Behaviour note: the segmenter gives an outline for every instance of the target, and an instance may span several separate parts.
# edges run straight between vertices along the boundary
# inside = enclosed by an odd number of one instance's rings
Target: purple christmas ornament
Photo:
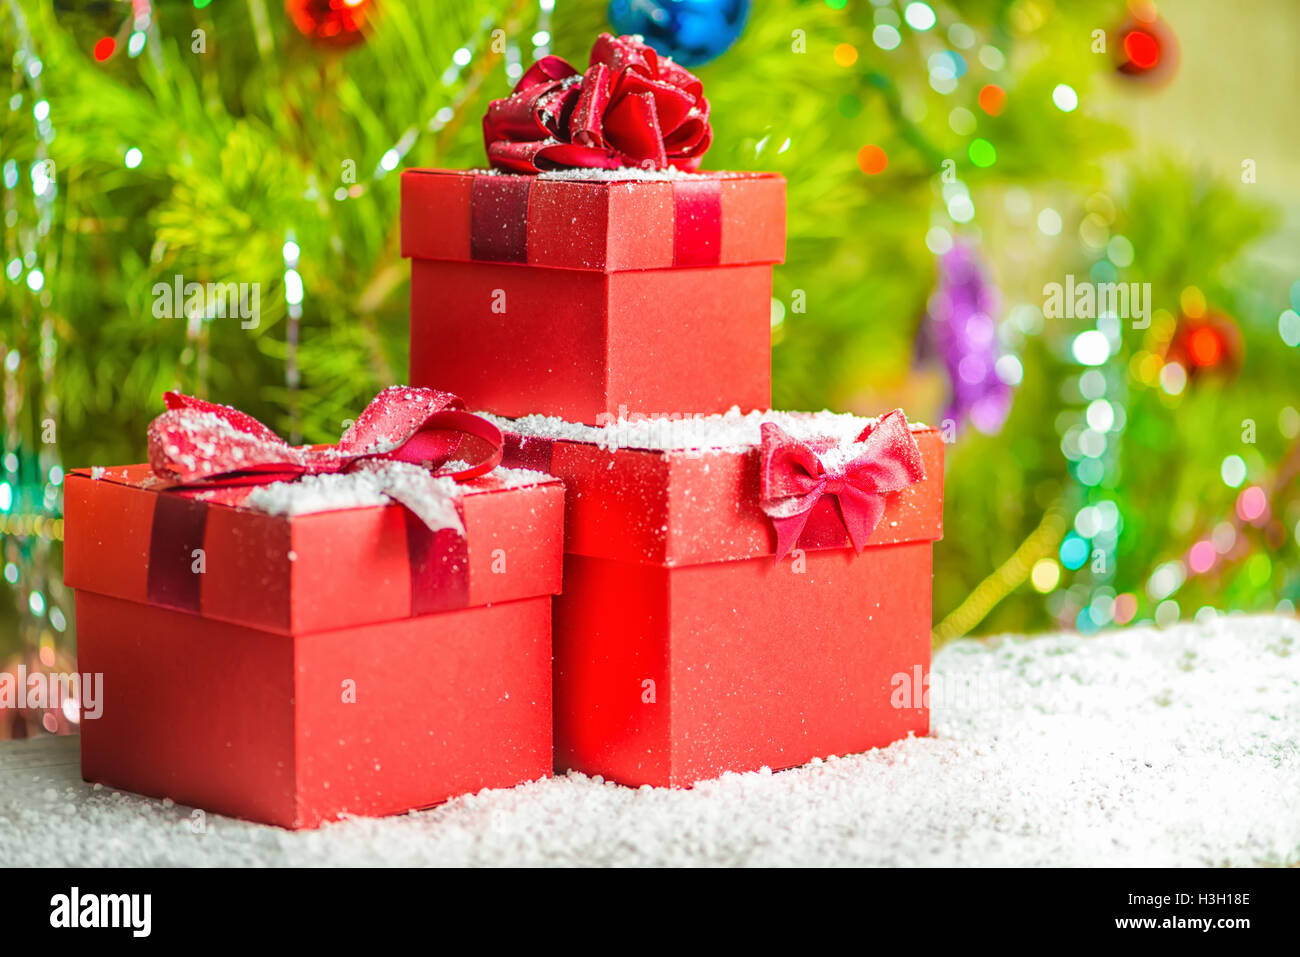
[[[996,365],[1001,354],[994,317],[999,307],[998,291],[988,279],[985,269],[972,248],[957,242],[951,249],[940,257],[938,286],[929,303],[929,333],[936,350],[943,359],[951,386],[951,398],[942,416],[959,424],[967,419],[980,432],[993,435],[1000,430],[1009,412],[1012,398],[1012,388],[998,376]]]

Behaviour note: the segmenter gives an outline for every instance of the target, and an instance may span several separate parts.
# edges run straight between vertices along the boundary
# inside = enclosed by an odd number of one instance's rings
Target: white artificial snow
[[[1293,617],[1233,617],[1168,629],[1132,628],[1085,638],[1072,634],[955,642],[935,656],[933,736],[777,773],[734,774],[684,790],[627,788],[578,774],[462,797],[431,810],[380,820],[348,820],[299,834],[208,814],[203,832],[196,833],[190,808],[86,784],[79,779],[75,737],[0,744],[0,866],[351,865],[873,865],[1196,866],[1300,864],[1300,624]]]
[[[866,427],[874,425],[877,420],[848,413],[763,411],[741,412],[737,406],[724,413],[704,416],[623,418],[598,426],[573,423],[557,417],[533,415],[511,420],[482,412],[477,413],[497,425],[500,429],[529,437],[538,437],[589,443],[609,449],[740,451],[760,444],[762,423],[771,421],[797,440],[832,439],[841,444],[852,444]],[[914,422],[909,424],[912,431],[924,431],[928,426]]]
[[[704,180],[738,178],[753,174],[720,171],[716,172],[692,173],[672,167],[661,169],[649,169],[641,167],[619,167],[611,169],[577,167],[542,171],[534,174],[524,174],[494,168],[469,170],[475,175],[490,176],[515,176],[526,175],[548,180],[619,182],[646,181],[670,181],[699,179]],[[561,145],[561,141],[552,137],[538,143],[545,146]]]
[[[430,506],[445,501],[454,513],[453,500],[483,488],[458,482],[449,476],[428,477],[427,470],[414,464],[395,461],[371,461],[366,467],[347,472],[306,476],[295,481],[273,483],[253,489],[242,504],[247,507],[270,514],[291,516],[354,508],[390,505],[397,497],[391,493],[405,487],[410,494],[423,494],[426,488],[435,494],[430,498]],[[557,480],[553,476],[534,470],[498,467],[486,474],[496,488],[519,488]],[[441,468],[452,472],[469,468],[465,462],[450,462]],[[438,527],[453,527],[458,521]]]
[[[621,167],[612,169],[588,168],[570,168],[544,171],[537,174],[538,179],[589,181],[609,181],[613,182],[634,181],[665,181],[718,178],[718,174],[694,174],[669,167],[662,169],[650,169],[638,167]]]
[[[389,505],[390,500],[383,490],[379,476],[367,471],[356,472],[307,476],[293,482],[279,482],[257,487],[250,492],[243,503],[247,507],[273,515],[301,515],[343,509]]]
[[[498,467],[487,475],[500,483],[500,487],[509,489],[520,488],[559,481],[556,477],[545,472],[522,468],[512,468]]]

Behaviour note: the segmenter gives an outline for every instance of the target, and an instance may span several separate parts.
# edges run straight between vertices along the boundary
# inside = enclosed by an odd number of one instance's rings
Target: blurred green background
[[[990,0],[956,3],[760,0],[730,50],[696,70],[711,102],[715,142],[705,168],[780,170],[789,180],[789,260],[776,270],[773,309],[775,405],[877,413],[895,407],[950,431],[944,541],[935,549],[935,641],[971,634],[1209,619],[1225,611],[1293,610],[1300,588],[1300,314],[1300,135],[1295,124],[1300,6],[1283,0],[1247,3]],[[538,52],[555,52],[580,65],[608,16],[598,0],[353,0],[364,26],[329,38],[304,34],[304,0],[0,1],[0,52],[13,66],[7,104],[0,103],[3,191],[0,353],[4,361],[0,665],[71,669],[76,654],[71,596],[61,585],[61,482],[64,468],[142,461],[146,426],[170,387],[237,405],[301,441],[330,441],[380,387],[406,379],[407,265],[398,257],[399,168],[484,165],[479,118]],[[155,316],[153,286],[179,274],[192,281],[260,283],[261,324],[250,331],[231,319]],[[1044,315],[1045,285],[1076,281],[1151,283],[1151,322]],[[970,251],[978,268],[966,284],[992,320],[992,339],[943,340],[953,248]],[[955,381],[980,366],[977,385],[1011,397],[1009,414],[975,424],[947,403]],[[0,735],[69,728],[68,715],[11,715]]]

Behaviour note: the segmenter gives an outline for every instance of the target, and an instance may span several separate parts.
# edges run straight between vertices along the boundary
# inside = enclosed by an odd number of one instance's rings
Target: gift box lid
[[[482,170],[406,169],[402,174],[401,222],[402,256],[409,258],[460,261],[491,261],[603,272],[782,262],[785,248],[785,179],[771,172],[705,172],[576,169],[524,175]]]
[[[723,415],[642,419],[592,427],[537,415],[512,420],[491,417],[505,435],[507,464],[544,469],[566,482],[565,551],[572,554],[673,567],[777,555],[782,550],[777,525],[764,507],[780,508],[764,498],[767,448],[764,423],[774,424],[791,443],[815,454],[831,473],[868,448],[859,440],[885,420],[829,413],[732,412]],[[913,482],[883,496],[883,510],[861,545],[872,546],[941,539],[944,443],[939,431],[902,419],[902,427],[913,441]],[[845,500],[834,494],[821,494],[802,519],[793,546],[802,549],[849,548],[854,543],[845,520]],[[864,467],[879,472],[877,465],[867,461]]]
[[[159,478],[148,465],[73,470],[65,488],[65,581],[69,586],[123,599],[163,606],[278,633],[304,634],[560,592],[563,485],[552,476],[533,471],[501,468],[460,484],[450,478],[437,481],[444,498],[423,509],[424,519],[389,499],[374,471],[317,475],[290,482],[210,488],[178,488]],[[391,468],[418,468],[396,462]]]

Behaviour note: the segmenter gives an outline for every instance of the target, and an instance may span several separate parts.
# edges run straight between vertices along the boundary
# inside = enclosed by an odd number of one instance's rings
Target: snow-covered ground
[[[209,815],[204,833],[192,833],[190,809],[85,785],[78,776],[75,738],[0,744],[0,865],[537,865],[1236,865],[1300,863],[1300,621],[1282,617],[1231,617],[1208,624],[1109,632],[1090,639],[1069,635],[957,642],[936,655],[933,736],[779,773],[733,775],[686,790],[628,789],[578,775],[461,798],[430,811],[381,820],[353,820],[298,834]]]

